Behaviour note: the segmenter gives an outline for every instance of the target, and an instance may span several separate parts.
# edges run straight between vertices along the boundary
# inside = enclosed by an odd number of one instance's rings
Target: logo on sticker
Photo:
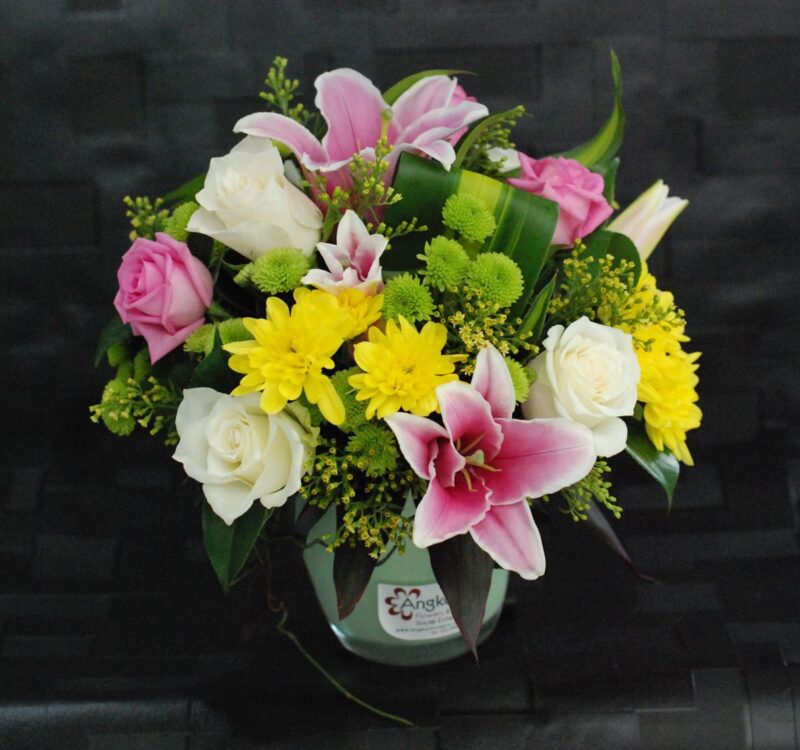
[[[435,639],[450,635],[458,630],[445,597],[437,584],[422,584],[410,587],[390,584],[379,584],[379,622],[386,633],[403,640],[422,640]]]

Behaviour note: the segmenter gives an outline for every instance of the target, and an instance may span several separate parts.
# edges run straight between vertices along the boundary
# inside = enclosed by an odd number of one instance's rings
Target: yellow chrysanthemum
[[[333,424],[340,424],[345,418],[344,407],[329,378],[322,370],[334,368],[333,356],[348,336],[353,323],[350,315],[339,306],[335,297],[324,292],[319,293],[306,289],[297,289],[294,294],[295,303],[291,309],[278,297],[270,297],[266,302],[267,319],[244,318],[244,324],[255,340],[227,344],[223,348],[232,354],[228,365],[235,371],[244,375],[238,387],[232,391],[233,396],[262,391],[261,406],[266,413],[277,413],[304,392],[309,402],[318,405],[324,418]]]
[[[638,389],[638,400],[644,404],[645,430],[657,450],[669,449],[682,463],[693,466],[693,460],[686,443],[687,432],[700,426],[702,413],[697,405],[698,397],[696,390],[699,352],[686,353],[680,345],[690,340],[685,334],[685,321],[675,306],[672,294],[658,289],[656,280],[643,263],[643,271],[637,287],[628,304],[622,312],[625,320],[636,321],[646,317],[658,320],[649,324],[623,322],[618,327],[632,334],[641,371],[641,377]]]
[[[348,383],[358,391],[356,398],[360,401],[369,400],[366,411],[368,420],[376,415],[382,418],[402,409],[422,417],[439,410],[435,390],[440,384],[459,379],[454,372],[454,363],[462,359],[464,355],[443,355],[442,350],[447,340],[447,330],[442,324],[429,322],[418,332],[403,316],[398,317],[399,324],[393,320],[388,321],[385,334],[375,327],[369,328],[369,340],[355,345],[354,355],[356,363],[363,372],[350,377]]]
[[[696,403],[698,399],[696,389],[699,352],[689,353],[683,351],[675,337],[656,325],[636,331],[636,335],[650,342],[649,349],[637,347],[636,354],[642,371],[637,398],[645,404],[644,412],[645,426],[648,436],[658,450],[669,449],[679,460],[688,465],[693,465],[693,460],[686,443],[686,432],[701,426],[702,412]]]
[[[374,295],[368,295],[356,288],[347,288],[339,291],[335,297],[339,306],[350,316],[352,326],[345,338],[352,338],[365,331],[369,326],[380,318],[384,298],[382,294]]]

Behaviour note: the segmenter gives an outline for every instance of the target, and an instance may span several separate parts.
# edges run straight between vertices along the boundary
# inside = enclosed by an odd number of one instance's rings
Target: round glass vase
[[[390,549],[375,568],[363,595],[351,614],[339,621],[333,579],[333,555],[327,552],[323,544],[310,544],[304,552],[304,561],[320,604],[333,632],[346,649],[370,661],[391,665],[414,666],[433,664],[456,658],[469,651],[455,623],[431,568],[427,550],[415,547],[409,540],[404,555]],[[490,635],[499,620],[508,583],[508,570],[494,569],[479,643]],[[331,507],[308,534],[309,543],[335,531],[335,512]]]

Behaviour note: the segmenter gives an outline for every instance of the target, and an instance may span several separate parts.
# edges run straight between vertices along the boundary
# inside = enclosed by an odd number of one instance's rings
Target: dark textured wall
[[[690,204],[653,260],[653,270],[686,310],[695,347],[703,351],[700,390],[705,425],[689,442],[699,465],[686,473],[672,513],[634,471],[622,470],[618,495],[627,511],[620,528],[641,567],[663,579],[659,588],[634,584],[585,537],[552,533],[549,574],[537,589],[522,588],[503,635],[523,650],[522,667],[503,661],[483,674],[503,697],[487,710],[517,714],[513,721],[494,720],[495,737],[558,738],[563,727],[530,734],[533,696],[546,713],[650,709],[649,722],[587,725],[617,747],[651,729],[756,693],[773,678],[742,684],[737,670],[766,666],[796,685],[800,646],[796,609],[798,598],[797,495],[800,484],[800,341],[798,236],[800,232],[800,14],[796,0],[528,0],[422,2],[418,0],[231,0],[9,0],[0,7],[0,268],[1,411],[5,446],[0,456],[0,687],[12,702],[25,696],[29,713],[0,709],[0,748],[4,715],[22,733],[11,747],[45,747],[44,740],[18,740],[43,716],[69,724],[69,701],[130,688],[135,694],[197,682],[237,662],[231,654],[241,648],[227,601],[220,598],[198,548],[196,511],[186,487],[174,492],[168,455],[144,440],[119,441],[87,422],[87,405],[97,399],[105,376],[90,367],[96,334],[110,316],[116,266],[127,245],[122,195],[164,192],[205,169],[209,158],[230,149],[235,119],[260,108],[256,94],[272,56],[283,53],[310,93],[314,75],[329,67],[352,66],[384,88],[414,70],[441,66],[474,70],[464,85],[494,110],[523,102],[532,115],[519,129],[519,145],[536,156],[574,145],[594,133],[610,107],[609,47],[616,49],[622,64],[628,121],[618,194],[623,205],[660,176]],[[684,675],[666,703],[627,698],[600,708],[566,688],[545,700],[534,689],[549,658],[567,675],[632,672]],[[176,705],[130,708],[140,720],[90,721],[93,731],[111,733],[90,747],[115,747],[114,732],[161,732],[158,747],[185,747],[187,725],[219,738],[228,732],[193,702],[190,720],[182,697]],[[464,747],[475,736],[451,716],[476,703],[479,687],[452,674],[444,682],[467,702],[429,697],[445,731],[429,742]],[[587,554],[621,591],[622,626],[594,592],[606,585],[575,572]],[[769,726],[791,721],[794,691],[772,705]],[[740,727],[741,737],[758,735],[757,711]]]

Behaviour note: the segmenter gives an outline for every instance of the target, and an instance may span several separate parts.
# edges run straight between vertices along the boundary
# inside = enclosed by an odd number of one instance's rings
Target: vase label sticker
[[[378,614],[380,625],[387,634],[402,640],[431,640],[458,634],[458,628],[452,616],[450,608],[438,584],[403,585],[378,583]]]

